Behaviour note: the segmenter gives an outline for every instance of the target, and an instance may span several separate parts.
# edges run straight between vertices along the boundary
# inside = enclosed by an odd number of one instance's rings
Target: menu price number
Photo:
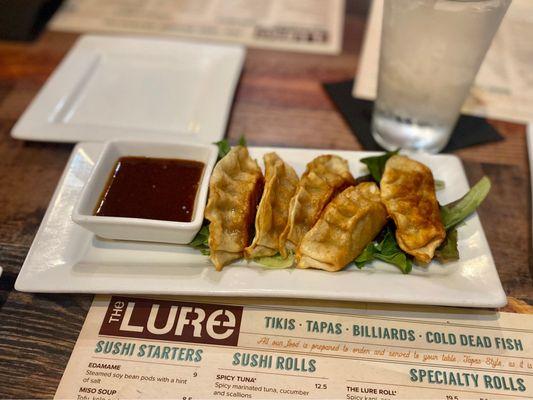
[[[460,400],[460,397],[456,395],[446,395],[445,398],[445,400]],[[479,400],[490,400],[489,398],[485,397],[479,397]]]
[[[183,395],[182,400],[192,400],[192,397],[190,396],[184,396]]]
[[[327,384],[323,383],[315,383],[315,388],[319,390],[323,390],[327,389]]]

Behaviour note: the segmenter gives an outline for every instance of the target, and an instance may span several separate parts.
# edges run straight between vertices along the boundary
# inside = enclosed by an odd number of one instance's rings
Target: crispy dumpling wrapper
[[[429,263],[434,256],[436,248],[442,243],[446,236],[446,232],[441,221],[439,205],[436,198],[434,180],[431,170],[423,164],[404,156],[396,155],[388,160],[380,183],[382,200],[396,225],[396,237],[399,247],[422,263]]]
[[[324,155],[316,158],[309,163],[298,184],[295,194],[289,204],[289,217],[285,228],[280,238],[280,252],[284,258],[287,254],[287,249],[294,250],[298,247],[303,237],[315,223],[318,219],[323,209],[336,194],[355,183],[354,179],[349,171],[348,162],[340,157],[333,155]]]
[[[265,184],[263,194],[257,210],[255,221],[255,236],[251,245],[245,249],[245,257],[250,258],[273,256],[279,252],[279,238],[285,227],[288,219],[289,203],[295,192],[298,182],[298,176],[292,167],[286,163],[275,153],[269,153],[264,155],[265,173]]]
[[[209,236],[210,257],[217,270],[221,270],[223,266],[237,259],[242,258],[244,249],[249,243],[251,226],[255,217],[257,203],[260,197],[263,186],[263,175],[256,161],[251,158],[246,147],[236,146],[223,158],[216,165],[211,176],[209,187],[209,197],[205,212],[205,218],[210,221]]]
[[[326,207],[324,211],[312,229],[306,233],[297,250],[296,255],[297,268],[316,268],[333,272],[341,270],[349,263],[354,260],[377,235],[382,229],[386,223],[387,213],[385,206],[381,203],[380,190],[376,184],[366,182],[358,185],[349,187],[336,196]]]

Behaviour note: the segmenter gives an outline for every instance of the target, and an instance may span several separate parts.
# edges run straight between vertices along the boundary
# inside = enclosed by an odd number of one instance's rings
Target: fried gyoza
[[[209,187],[209,197],[205,212],[205,218],[210,221],[209,232],[209,238],[210,258],[219,272],[227,264],[234,260],[241,258],[250,238],[250,227],[255,216],[256,208],[263,186],[263,178],[262,173],[256,161],[251,158],[246,147],[236,146],[223,158],[216,165],[211,176]]]
[[[275,255],[279,250],[279,238],[286,225],[288,216],[289,204],[298,184],[298,176],[292,167],[286,163],[275,153],[269,153],[264,156],[265,172],[265,185],[262,197],[258,207],[255,222],[255,236],[251,245],[245,249],[245,256],[248,258],[263,257]]]
[[[295,194],[290,202],[289,209],[289,216],[287,224],[280,238],[280,252],[285,258],[287,254],[287,249],[295,250],[305,234],[315,224],[324,208],[334,195],[338,193],[347,187],[353,185],[355,181],[353,177],[350,173],[347,161],[335,155],[324,155],[316,158],[309,163],[298,184]]]
[[[436,249],[445,239],[446,233],[441,220],[439,206],[436,198],[434,181],[431,170],[426,166],[405,156],[395,155],[388,160],[380,183],[382,200],[396,225],[396,239],[401,249],[414,256],[417,261],[424,263],[429,263],[433,257]]]
[[[387,211],[381,201],[379,189],[375,183],[364,182],[358,185],[349,187],[335,197],[326,207],[316,224],[305,235],[296,252],[297,268],[316,268],[333,272],[340,270],[356,258],[384,227],[387,219]]]

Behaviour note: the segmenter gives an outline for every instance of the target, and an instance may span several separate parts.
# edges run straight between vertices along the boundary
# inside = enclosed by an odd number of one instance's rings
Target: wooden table
[[[0,264],[4,269],[0,284],[0,398],[52,397],[65,367],[92,299],[91,295],[31,294],[16,292],[13,286],[72,148],[72,144],[32,143],[13,140],[9,135],[13,125],[77,38],[75,34],[46,32],[34,43],[0,42]],[[351,6],[347,14],[342,56],[330,56],[249,49],[241,81],[237,91],[227,135],[232,142],[245,133],[249,144],[278,146],[360,150],[360,145],[322,88],[322,83],[351,79],[356,71],[365,24],[365,15]],[[508,295],[533,305],[533,287],[531,257],[531,214],[529,173],[524,126],[512,123],[490,121],[505,137],[506,141],[474,147],[456,152],[462,159],[470,181],[474,182],[485,174],[494,182],[492,192],[479,211],[504,287]],[[511,310],[526,312],[528,306],[512,299]]]

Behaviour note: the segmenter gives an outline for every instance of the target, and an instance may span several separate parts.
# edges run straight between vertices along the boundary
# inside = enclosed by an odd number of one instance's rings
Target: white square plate
[[[88,141],[102,141],[114,139],[148,139],[153,140],[174,138],[211,144],[224,136],[228,114],[245,55],[244,47],[236,45],[215,45],[156,38],[142,38],[111,36],[85,36],[80,38],[24,113],[12,130],[12,136],[21,139],[65,142]]]
[[[500,307],[507,302],[478,216],[473,214],[459,230],[460,261],[444,265],[433,263],[426,267],[414,267],[411,274],[403,275],[393,266],[379,262],[360,270],[352,266],[336,273],[314,270],[269,270],[243,262],[228,266],[218,273],[205,256],[187,246],[114,241],[101,239],[71,221],[72,210],[93,166],[104,146],[99,143],[81,143],[76,146],[18,277],[15,286],[17,290],[32,292],[76,292],[99,293],[198,295],[225,296],[286,297],[478,307]],[[415,157],[429,166],[437,179],[444,180],[446,188],[438,192],[439,202],[447,203],[463,195],[469,188],[460,160],[452,155],[429,155]],[[251,155],[259,160],[266,152],[275,151],[301,174],[310,160],[321,154],[337,154],[349,160],[351,170],[354,176],[362,175],[365,167],[358,160],[374,153],[324,150],[250,148]]]

